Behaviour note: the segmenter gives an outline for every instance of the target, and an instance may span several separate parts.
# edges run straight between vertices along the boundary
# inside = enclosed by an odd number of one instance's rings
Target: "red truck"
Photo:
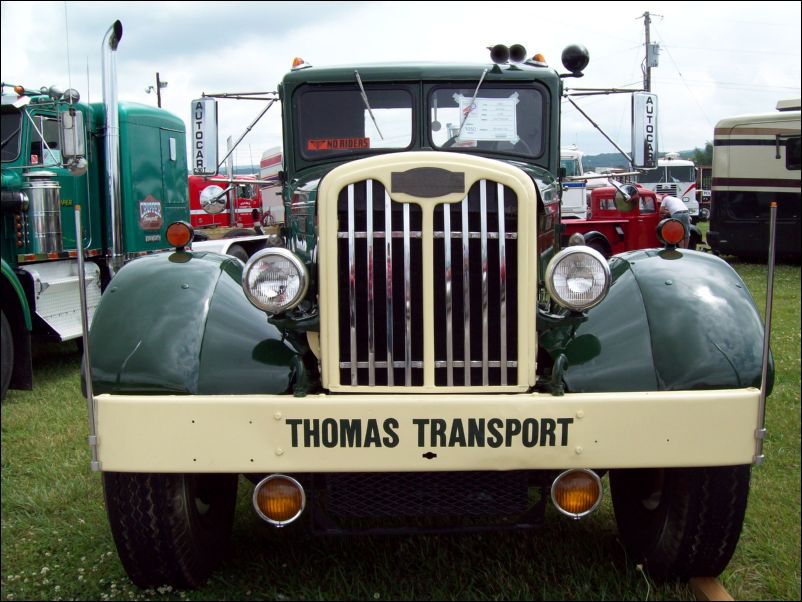
[[[567,218],[562,220],[562,235],[564,244],[568,244],[568,240],[574,233],[582,234],[587,245],[600,252],[606,258],[626,251],[661,246],[657,237],[656,228],[661,219],[659,212],[661,197],[641,185],[637,185],[637,200],[630,203],[615,200],[616,187],[607,186],[595,189],[591,192],[590,211],[588,219]],[[701,241],[701,232],[693,225],[690,234],[689,248],[694,250]]]
[[[223,177],[210,177],[191,175],[188,178],[191,225],[195,228],[214,227],[252,228],[259,224],[262,212],[262,202],[259,184],[257,184],[255,176],[238,176],[232,184]],[[251,179],[255,183],[248,183]],[[231,205],[233,201],[233,212]]]

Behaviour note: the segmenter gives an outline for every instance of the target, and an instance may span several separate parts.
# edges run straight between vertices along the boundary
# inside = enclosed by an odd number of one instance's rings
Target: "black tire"
[[[202,584],[217,566],[224,554],[232,530],[237,488],[237,475],[193,474],[151,474],[106,472],[102,475],[107,511],[114,539],[120,559],[131,580],[140,588],[168,585],[178,588],[196,587]]]
[[[0,400],[5,399],[7,391],[9,387],[13,371],[14,361],[14,347],[13,334],[4,312],[0,311]]]
[[[239,244],[235,244],[230,246],[227,252],[228,255],[235,257],[239,259],[244,263],[248,262],[249,256],[245,249]]]
[[[609,259],[611,255],[611,250],[609,245],[605,244],[604,240],[597,238],[593,238],[585,243],[587,246],[599,252],[605,259]]]
[[[655,580],[686,579],[696,576],[717,576],[723,571],[733,554],[740,535],[747,503],[751,466],[738,466],[703,468],[627,469],[612,470],[610,474],[612,497],[618,529],[631,561],[642,565]]]
[[[690,250],[696,250],[698,245],[702,243],[701,236],[696,232],[692,231],[690,234],[688,248]]]
[[[227,239],[235,238],[245,236],[253,236],[257,233],[253,230],[240,228],[236,228],[226,232],[222,238]]]

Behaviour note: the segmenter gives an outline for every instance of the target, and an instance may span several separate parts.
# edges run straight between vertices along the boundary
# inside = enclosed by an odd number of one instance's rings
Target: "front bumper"
[[[216,472],[220,473],[381,472],[704,466],[751,464],[754,456],[759,390],[751,388],[727,390],[625,393],[568,394],[558,397],[547,394],[403,395],[312,395],[302,398],[287,396],[142,396],[102,395],[95,397],[98,451],[101,470],[128,472]]]

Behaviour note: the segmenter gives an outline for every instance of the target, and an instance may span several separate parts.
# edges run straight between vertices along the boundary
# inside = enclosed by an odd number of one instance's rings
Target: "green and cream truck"
[[[664,236],[665,246],[604,258],[577,239],[560,249],[560,104],[566,78],[580,75],[589,60],[584,47],[567,47],[560,71],[514,47],[496,47],[488,64],[388,64],[317,68],[299,61],[280,83],[284,157],[281,178],[285,218],[281,240],[242,263],[231,257],[191,249],[189,226],[175,224],[174,251],[141,258],[120,270],[95,311],[90,333],[93,466],[102,473],[108,515],[120,559],[135,585],[201,585],[223,556],[230,536],[238,487],[253,483],[253,510],[269,524],[290,529],[295,520],[320,533],[472,530],[537,527],[550,503],[570,520],[593,514],[608,486],[627,555],[658,579],[718,574],[729,562],[742,528],[752,465],[761,462],[762,410],[772,371],[764,366],[764,329],[752,298],[736,272],[716,256],[676,248],[677,236]],[[621,187],[622,201],[631,202],[638,189]]]

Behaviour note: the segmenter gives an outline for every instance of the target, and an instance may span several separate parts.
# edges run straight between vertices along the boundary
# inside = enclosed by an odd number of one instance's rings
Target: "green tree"
[[[707,141],[703,150],[698,147],[694,149],[693,156],[693,161],[697,166],[702,165],[707,166],[712,165],[713,145],[711,141]]]

